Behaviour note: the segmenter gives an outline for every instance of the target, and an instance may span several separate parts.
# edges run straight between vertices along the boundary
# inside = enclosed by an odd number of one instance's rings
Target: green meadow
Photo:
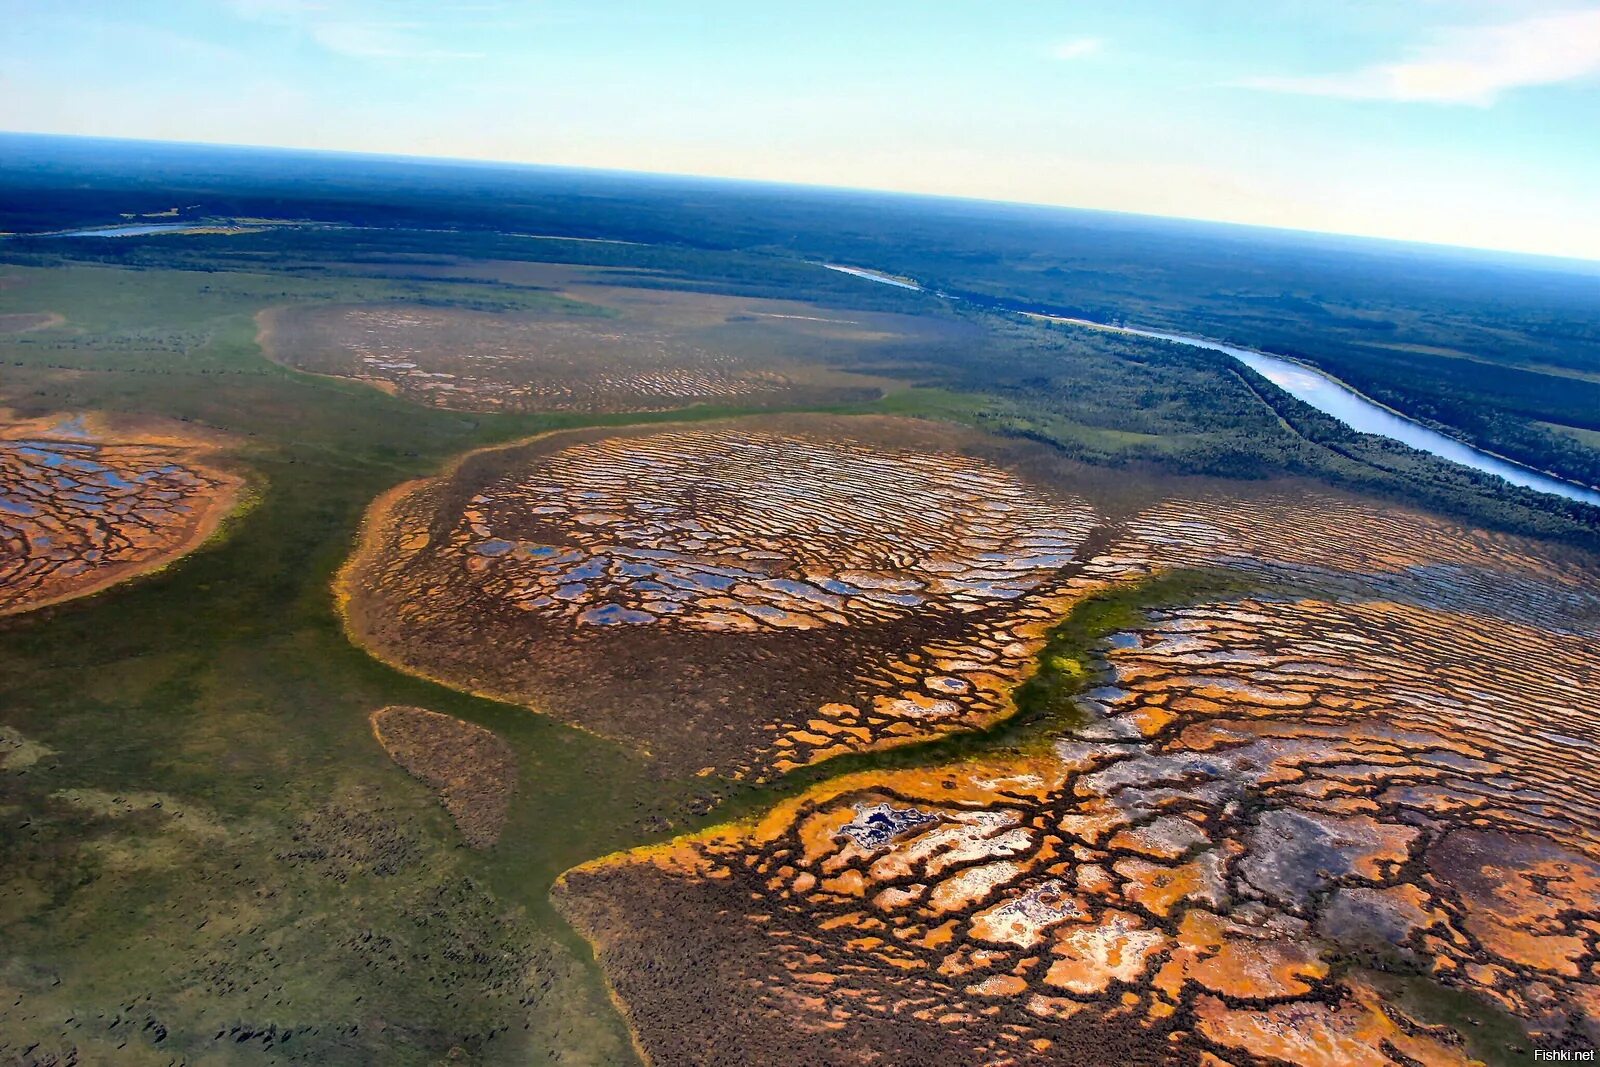
[[[984,736],[839,761],[764,790],[659,776],[644,754],[516,707],[473,697],[390,669],[347,641],[329,588],[371,500],[397,483],[437,471],[458,453],[555,428],[735,416],[741,408],[705,407],[651,415],[475,416],[416,406],[359,383],[297,372],[266,359],[256,344],[256,312],[282,303],[401,301],[495,309],[591,311],[538,288],[351,275],[73,266],[0,268],[0,314],[53,311],[63,325],[0,337],[0,398],[16,417],[95,410],[184,420],[229,435],[225,461],[249,479],[248,503],[209,544],[175,564],[92,597],[0,621],[0,1011],[6,1019],[3,1053],[41,1060],[76,1047],[81,1062],[148,1064],[251,1061],[430,1063],[452,1055],[484,1062],[618,1063],[634,1055],[585,943],[554,912],[547,892],[561,872],[582,861],[748,811],[820,778],[878,761],[905,763],[1026,739],[1085,683],[1078,660],[1097,636],[1128,622],[1141,605],[1218,591],[1205,575],[1175,576],[1091,605],[1057,631],[1015,722]],[[1039,367],[1001,366],[1023,326],[1010,322],[997,349],[959,371],[954,352],[872,369],[908,383],[874,404],[832,409],[948,419],[1046,442],[1091,464],[1167,464],[1179,472],[1218,474],[1259,454],[1299,455],[1307,473],[1372,472],[1348,452],[1323,450],[1203,356],[1046,333]],[[521,772],[508,827],[493,850],[470,852],[433,796],[388,759],[369,731],[368,713],[388,703],[425,706],[493,729],[516,749]],[[1214,398],[1207,423],[1182,413],[1193,395]],[[1243,425],[1247,445],[1226,453],[1214,443]]]

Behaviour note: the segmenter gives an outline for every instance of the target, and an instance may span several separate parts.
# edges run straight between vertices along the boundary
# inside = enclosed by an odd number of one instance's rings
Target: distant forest
[[[1486,449],[1579,482],[1600,486],[1600,265],[1093,212],[885,194],[549,168],[0,134],[0,229],[19,235],[122,222],[177,209],[176,221],[272,219],[372,229],[353,241],[349,231],[295,227],[226,238],[7,240],[0,252],[18,263],[84,259],[211,268],[313,266],[321,256],[370,257],[393,275],[437,255],[581,261],[655,273],[634,277],[761,295],[782,295],[803,287],[809,297],[887,308],[925,306],[930,298],[808,269],[806,263],[835,262],[887,271],[992,307],[1034,310],[1179,330],[1301,359],[1333,374],[1369,396]],[[651,246],[538,242],[525,235],[590,238]]]

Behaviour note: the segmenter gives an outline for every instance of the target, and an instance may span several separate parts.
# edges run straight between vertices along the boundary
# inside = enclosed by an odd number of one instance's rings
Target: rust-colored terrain
[[[1512,1062],[1531,1047],[1593,1042],[1600,1029],[1600,773],[1584,756],[1600,739],[1594,642],[1600,635],[1600,570],[1589,556],[1296,485],[1198,492],[1190,482],[1111,487],[1027,447],[956,429],[887,418],[776,417],[562,433],[470,455],[441,477],[401,487],[376,506],[341,586],[352,633],[388,660],[451,685],[513,700],[652,751],[661,770],[764,781],[831,757],[884,750],[992,727],[1021,708],[1023,683],[1044,670],[1078,679],[1070,706],[961,749],[926,747],[816,784],[748,821],[577,867],[557,885],[557,904],[592,941],[645,1054],[656,1063],[1032,1063],[1343,1064]],[[1082,649],[1057,653],[1058,624],[1159,581],[1201,570],[1194,592],[1137,608]]]
[[[416,778],[433,788],[471,848],[486,849],[497,841],[506,821],[517,779],[517,763],[512,747],[490,730],[447,715],[416,707],[392,706],[376,709],[370,717],[374,736],[394,761]]]
[[[234,506],[243,482],[210,462],[217,442],[165,426],[119,427],[79,418],[0,423],[0,614],[13,613],[91,593],[175,559],[203,542]]]
[[[361,551],[341,579],[353,632],[387,659],[431,677],[533,706],[651,750],[667,772],[712,769],[727,776],[761,777],[846,751],[895,744],[983,724],[1009,709],[1009,689],[1026,675],[1046,629],[1079,592],[1076,563],[1094,537],[1095,515],[1081,499],[1045,490],[978,451],[990,447],[979,435],[905,420],[807,416],[637,430],[557,433],[523,446],[478,453],[443,478],[403,488],[373,511]]]
[[[875,398],[881,391],[876,379],[839,369],[879,349],[926,341],[939,335],[928,323],[906,315],[833,311],[810,304],[594,284],[593,276],[568,271],[545,278],[572,302],[549,311],[493,312],[406,304],[298,305],[264,312],[259,318],[262,347],[275,359],[301,369],[357,379],[421,404],[465,411],[584,411],[665,410],[716,401],[753,405],[834,403]]]
[[[643,1048],[656,1063],[1042,1063],[1339,1064],[1525,1062],[1536,1047],[1591,1047],[1600,1031],[1600,774],[1589,755],[1600,737],[1594,640],[1600,636],[1600,586],[1594,561],[1343,498],[1289,495],[1167,501],[1131,517],[1079,575],[1112,588],[1173,565],[1224,565],[1251,582],[1251,592],[1151,611],[1099,642],[1100,682],[1078,701],[1084,716],[1029,745],[1006,747],[955,764],[859,772],[815,787],[756,820],[578,867],[558,885],[558,903],[592,939]]]

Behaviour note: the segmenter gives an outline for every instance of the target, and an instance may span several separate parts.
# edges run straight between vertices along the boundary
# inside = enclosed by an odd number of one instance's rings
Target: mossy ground
[[[23,414],[102,409],[186,419],[232,432],[243,443],[232,458],[252,472],[257,494],[248,519],[176,566],[125,587],[0,623],[0,706],[5,726],[58,753],[18,773],[0,772],[0,981],[9,1008],[0,1046],[7,1054],[79,1046],[87,1055],[124,1062],[182,1054],[259,1059],[269,1027],[299,1035],[273,1045],[274,1055],[399,1063],[430,1060],[456,1046],[487,1060],[558,1048],[572,1062],[608,1063],[627,1056],[627,1040],[579,941],[548,907],[547,888],[562,869],[681,821],[700,784],[660,783],[638,753],[510,706],[477,699],[392,671],[346,641],[328,588],[370,500],[397,482],[432,471],[461,450],[560,426],[636,419],[470,417],[416,408],[363,386],[296,373],[264,360],[254,344],[254,310],[287,299],[458,298],[454,286],[90,268],[6,272],[22,281],[0,294],[5,306],[59,309],[66,325],[4,340],[4,401]],[[373,741],[365,717],[382,704],[422,705],[490,727],[516,747],[523,776],[502,842],[490,854],[470,854],[441,810]],[[60,794],[140,798],[132,814],[103,815]],[[704,408],[673,419],[733,414]]]
[[[240,443],[229,457],[252,476],[251,512],[193,555],[141,581],[0,623],[0,706],[4,727],[56,754],[0,778],[0,992],[8,1006],[0,1052],[38,1056],[75,1047],[90,1060],[167,1062],[171,1058],[426,1062],[456,1047],[485,1062],[557,1052],[566,1062],[608,1063],[629,1057],[627,1038],[581,941],[550,908],[547,890],[561,871],[593,857],[728,817],[707,796],[720,782],[660,780],[640,753],[508,705],[476,698],[394,671],[347,642],[329,587],[370,501],[397,483],[435,471],[460,452],[561,427],[728,417],[741,409],[704,407],[646,415],[489,416],[423,409],[356,383],[299,373],[265,359],[256,345],[256,311],[289,301],[414,301],[535,308],[553,299],[535,290],[379,279],[75,266],[52,269],[5,267],[0,313],[47,309],[66,317],[60,326],[0,338],[0,401],[23,417],[86,410],[175,418],[226,432]],[[522,776],[501,842],[487,853],[470,852],[429,793],[386,757],[366,726],[371,709],[392,703],[428,707],[493,729],[516,749]],[[987,423],[991,404],[977,396],[914,387],[851,409]]]
[[[390,669],[347,641],[329,588],[370,501],[397,483],[437,471],[454,454],[553,428],[736,416],[734,407],[604,417],[468,415],[418,407],[359,384],[297,373],[260,355],[253,317],[262,307],[294,301],[432,301],[467,306],[543,306],[553,298],[536,290],[348,277],[75,267],[45,270],[1,267],[0,314],[47,310],[66,316],[62,325],[0,338],[0,402],[25,416],[93,409],[183,419],[231,433],[241,443],[231,458],[252,474],[253,510],[192,556],[150,577],[83,600],[0,621],[0,725],[52,753],[0,776],[0,1055],[34,1057],[76,1046],[85,1062],[252,1061],[430,1063],[458,1048],[475,1061],[624,1062],[631,1046],[583,943],[550,907],[549,888],[562,871],[600,855],[753,811],[828,777],[878,767],[925,766],[1046,743],[1074,712],[1073,697],[1094,680],[1087,652],[1150,607],[1236,594],[1236,578],[1179,571],[1091,596],[1050,635],[1036,676],[1016,693],[1018,713],[989,731],[831,761],[764,789],[660,778],[640,753],[509,705],[466,695]],[[501,842],[484,854],[469,851],[427,788],[393,764],[370,736],[367,714],[392,703],[427,707],[492,729],[515,748],[522,776]],[[916,386],[847,410],[938,417],[1006,431],[1012,400]],[[1059,430],[1107,449],[1141,444],[1099,428],[1063,420]]]

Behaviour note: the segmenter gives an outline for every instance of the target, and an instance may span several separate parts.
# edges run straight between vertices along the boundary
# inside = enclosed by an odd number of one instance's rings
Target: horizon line
[[[1513,257],[1584,267],[1586,272],[1600,266],[1600,251],[1593,256],[1552,253],[1516,248],[1428,241],[1377,233],[1342,230],[1320,230],[1199,216],[1169,215],[1057,202],[1014,200],[881,187],[840,185],[826,182],[744,177],[693,172],[638,170],[614,167],[468,156],[433,156],[402,153],[240,142],[129,137],[30,130],[0,129],[0,137],[30,137],[198,148],[234,149],[295,154],[339,156],[402,162],[564,170],[633,177],[692,180],[827,192],[861,194],[1008,207],[1068,211],[1170,223],[1181,223],[1382,244],[1441,252]]]

